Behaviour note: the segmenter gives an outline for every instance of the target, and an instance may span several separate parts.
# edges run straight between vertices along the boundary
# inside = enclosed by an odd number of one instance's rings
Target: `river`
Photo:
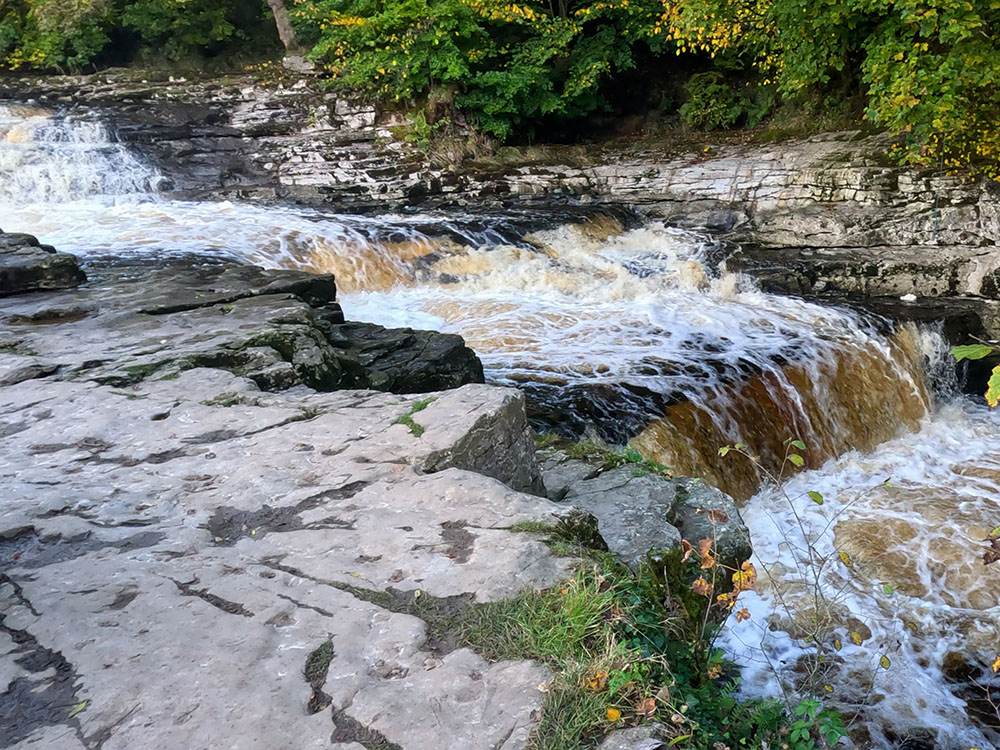
[[[726,271],[714,237],[676,229],[627,211],[568,221],[546,216],[417,214],[358,217],[284,206],[178,200],[160,191],[161,179],[92,121],[71,121],[34,107],[0,104],[0,226],[7,231],[27,232],[94,265],[132,256],[194,255],[223,257],[270,267],[335,273],[347,319],[460,333],[481,356],[489,381],[525,389],[536,427],[633,445],[681,474],[699,476],[747,502],[742,513],[752,533],[761,579],[756,592],[744,595],[751,619],[728,625],[719,642],[745,668],[745,695],[775,695],[811,678],[877,747],[891,747],[906,730],[934,729],[941,749],[1000,746],[999,720],[982,699],[990,664],[1000,648],[1000,566],[983,566],[981,541],[1000,520],[1000,415],[958,393],[944,363],[948,347],[935,330],[891,326],[855,312],[763,293],[747,278]],[[741,455],[719,456],[720,446],[743,442],[769,472],[785,471],[780,487],[761,483],[758,471]],[[783,462],[788,438],[805,443],[803,471]],[[823,665],[815,664],[816,647],[802,639],[819,621],[827,647]]]

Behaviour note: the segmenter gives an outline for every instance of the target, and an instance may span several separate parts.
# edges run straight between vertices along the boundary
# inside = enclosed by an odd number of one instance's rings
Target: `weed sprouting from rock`
[[[395,420],[394,424],[401,424],[407,426],[411,434],[418,438],[421,437],[425,430],[423,426],[413,420],[413,415],[422,411],[435,401],[437,397],[430,397],[414,402],[407,413],[401,416]]]

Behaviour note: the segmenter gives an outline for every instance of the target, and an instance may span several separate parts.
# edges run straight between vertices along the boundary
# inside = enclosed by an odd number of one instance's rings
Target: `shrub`
[[[650,0],[548,4],[537,2],[519,4],[497,0],[404,0],[394,3],[378,3],[371,0],[304,0],[294,13],[302,38],[318,38],[312,55],[332,75],[332,86],[394,103],[424,97],[437,85],[455,85],[457,105],[474,115],[481,130],[504,139],[517,129],[535,128],[547,118],[574,118],[604,107],[603,85],[615,74],[634,66],[634,49],[641,41],[656,49],[665,41],[653,32],[662,6]]]
[[[75,0],[0,0],[0,65],[10,68],[62,69],[78,70],[94,64],[102,54],[112,50],[112,36],[140,41],[156,51],[157,56],[173,60],[198,53],[212,54],[226,49],[258,30],[265,22],[273,26],[263,3],[248,3],[236,0]]]
[[[745,112],[745,103],[742,97],[729,85],[721,74],[716,72],[708,72],[692,75],[686,86],[688,100],[680,107],[680,116],[685,123],[697,129],[708,130],[723,129],[733,127]]]
[[[232,2],[215,2],[211,0],[135,0],[122,11],[121,21],[124,26],[132,29],[147,43],[157,45],[167,59],[178,60],[199,49],[205,49],[229,40],[240,33],[229,19],[232,11]]]

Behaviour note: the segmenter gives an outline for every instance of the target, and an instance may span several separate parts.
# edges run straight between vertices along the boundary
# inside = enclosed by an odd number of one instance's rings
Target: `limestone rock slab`
[[[350,360],[329,333],[340,325],[332,280],[225,266],[184,272],[168,266],[147,274],[100,268],[94,287],[5,298],[0,307],[0,595],[0,744],[13,747],[194,748],[360,747],[383,741],[407,750],[442,747],[523,749],[540,713],[548,671],[528,660],[490,664],[461,645],[448,619],[463,608],[552,585],[571,573],[572,560],[554,557],[542,540],[509,529],[522,522],[556,523],[561,507],[544,498],[521,393],[477,384],[421,396],[362,390],[317,391],[308,384],[329,384],[322,370]],[[307,677],[306,666],[318,649],[329,655],[321,674]],[[439,344],[407,330],[426,349]],[[440,351],[455,353],[458,344],[447,340]]]

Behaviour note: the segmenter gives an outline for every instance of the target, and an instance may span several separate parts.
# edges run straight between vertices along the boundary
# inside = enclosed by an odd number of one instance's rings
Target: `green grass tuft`
[[[412,404],[408,412],[395,420],[394,424],[401,424],[407,426],[411,434],[418,438],[421,437],[425,430],[423,426],[413,420],[413,415],[425,409],[432,403],[436,401],[436,397],[428,397],[428,398],[417,401]]]

